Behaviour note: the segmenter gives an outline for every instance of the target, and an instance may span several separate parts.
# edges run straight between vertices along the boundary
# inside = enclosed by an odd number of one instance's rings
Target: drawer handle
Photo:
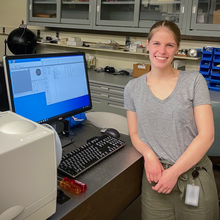
[[[109,97],[109,96],[105,94],[101,94],[101,96],[105,97]]]
[[[124,101],[123,98],[119,98],[112,96],[108,97],[113,100],[115,100],[123,102]]]
[[[105,90],[109,90],[108,89],[107,87],[102,87],[101,85],[101,89]]]
[[[193,5],[192,9],[192,13],[195,14],[196,12],[196,5]]]
[[[184,12],[185,6],[183,4],[181,7],[181,13],[184,14]]]
[[[100,104],[101,102],[97,100],[94,100],[93,98],[92,103],[95,103]]]
[[[124,90],[122,90],[110,89],[109,91],[122,94],[124,93]]]
[[[122,106],[111,104],[109,103],[108,105],[112,107],[121,108],[119,109],[124,109],[124,107]]]

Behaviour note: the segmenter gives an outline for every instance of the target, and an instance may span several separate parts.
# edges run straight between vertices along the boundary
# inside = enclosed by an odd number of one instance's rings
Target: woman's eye
[[[172,44],[168,44],[168,47],[173,47],[173,45]]]
[[[155,42],[154,45],[159,45],[159,43]]]

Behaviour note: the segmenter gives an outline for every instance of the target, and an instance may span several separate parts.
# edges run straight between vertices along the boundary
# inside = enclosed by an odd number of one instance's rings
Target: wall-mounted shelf
[[[57,44],[53,43],[48,43],[38,42],[36,43],[50,46],[65,47],[78,49],[89,50],[98,51],[102,51],[116,53],[121,53],[126,54],[137,55],[148,56],[148,54],[146,53],[130,52],[125,52],[124,49],[116,49],[112,50],[108,49],[104,49],[92,47],[87,47],[73,46]],[[175,56],[174,57],[175,59],[192,60],[196,61],[201,59],[201,57],[197,57],[195,58],[191,57]]]

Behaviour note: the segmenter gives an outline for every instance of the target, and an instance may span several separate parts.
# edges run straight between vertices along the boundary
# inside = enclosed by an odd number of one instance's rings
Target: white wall
[[[11,0],[3,1],[5,0],[0,0],[0,57],[4,56],[4,40],[7,39],[7,34],[9,34],[13,29],[18,28],[23,19],[26,24],[27,22],[26,12],[27,6],[26,0]],[[116,68],[132,68],[134,63],[138,62],[142,62],[149,63],[147,56],[134,55],[123,53],[124,54],[117,53],[87,50],[84,50],[85,52],[90,54],[96,56],[96,67],[114,66]],[[90,34],[70,32],[66,32],[60,31],[60,38],[64,37],[73,36],[77,36],[81,37],[82,41],[91,42],[97,43],[98,42],[106,43],[110,39],[114,40],[123,46],[125,42],[125,36],[107,35],[94,34]],[[220,47],[219,43],[199,41],[182,41],[181,45],[181,49],[197,48],[201,48],[204,46],[211,46]],[[72,49],[64,47],[40,45],[36,48],[38,53],[43,53],[65,51],[74,51],[79,49]],[[41,29],[41,36],[48,35],[55,37],[56,33],[51,31],[45,30],[41,27],[28,26],[28,28],[36,32],[36,29]],[[191,70],[199,70],[199,61],[192,61],[186,60],[186,69]],[[144,46],[146,42],[146,38],[140,37],[131,37],[131,42],[140,40]],[[2,27],[6,27],[6,34],[2,34]],[[7,54],[11,54],[9,50],[7,50]]]

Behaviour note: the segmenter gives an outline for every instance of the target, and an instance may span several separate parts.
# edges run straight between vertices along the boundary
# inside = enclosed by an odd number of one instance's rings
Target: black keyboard
[[[58,173],[74,178],[76,177],[88,169],[107,157],[115,152],[125,146],[125,142],[123,141],[107,135],[103,135],[103,136],[92,138],[87,144],[83,145],[72,151],[63,156],[60,164],[58,167]]]

